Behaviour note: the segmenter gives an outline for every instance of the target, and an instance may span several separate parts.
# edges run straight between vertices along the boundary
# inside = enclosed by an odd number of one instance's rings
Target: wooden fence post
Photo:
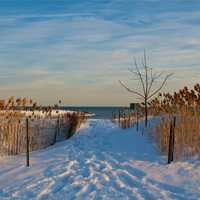
[[[17,122],[15,126],[16,138],[15,149],[15,153],[17,156],[18,152],[18,129],[19,125],[17,124],[20,122]]]
[[[176,116],[174,116],[173,119],[173,135],[172,148],[173,149],[172,156],[172,162],[174,159],[174,153],[175,139],[175,134],[176,120]]]
[[[175,131],[176,121],[176,117],[173,117],[173,121],[170,122],[170,131],[169,142],[168,157],[168,164],[170,164],[174,159],[174,152],[175,136]]]
[[[126,115],[124,111],[123,116],[123,122],[124,126],[123,124],[124,127],[122,128],[127,128],[126,123]]]
[[[54,145],[56,143],[58,131],[58,123],[59,123],[57,118],[56,123],[55,131],[54,138],[52,145]]]
[[[129,129],[131,126],[131,120],[129,119],[131,119],[130,115],[130,111],[129,110],[128,117],[128,125]]]
[[[57,132],[58,130],[57,134],[59,137],[60,133],[60,115],[58,115],[57,128]]]
[[[29,125],[28,116],[26,119],[26,151],[27,149],[26,154],[26,165],[28,168],[30,164],[29,159]]]
[[[119,125],[120,123],[121,113],[119,109],[119,114],[118,119]]]

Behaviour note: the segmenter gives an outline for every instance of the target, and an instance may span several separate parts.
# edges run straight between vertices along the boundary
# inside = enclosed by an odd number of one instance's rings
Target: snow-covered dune
[[[79,131],[76,135],[69,140],[59,143],[46,149],[34,152],[30,155],[31,159],[31,167],[25,168],[25,155],[8,158],[0,161],[0,199],[52,199],[61,200],[65,199],[69,200],[78,199],[112,199],[116,200],[131,199],[184,199],[188,200],[196,199],[200,199],[200,163],[197,159],[189,162],[178,162],[167,165],[165,158],[158,155],[155,146],[148,141],[147,137],[143,136],[133,128],[124,130],[120,129],[109,121],[103,120],[89,120]]]

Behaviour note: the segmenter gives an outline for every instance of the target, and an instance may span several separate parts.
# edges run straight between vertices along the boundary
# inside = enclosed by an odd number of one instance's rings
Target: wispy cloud
[[[45,102],[49,102],[56,99],[48,96],[53,88],[55,92],[55,96],[61,96],[65,99],[65,103],[84,104],[88,104],[92,101],[96,104],[105,104],[115,101],[114,104],[126,104],[131,100],[123,92],[124,98],[116,96],[122,91],[116,80],[127,78],[127,69],[133,65],[133,58],[140,58],[144,48],[147,50],[150,64],[157,69],[175,72],[175,76],[170,82],[168,88],[174,85],[191,84],[199,80],[199,76],[195,75],[199,72],[200,42],[199,36],[200,28],[199,24],[200,18],[200,4],[195,1],[186,2],[175,1],[165,2],[157,0],[149,0],[137,1],[129,0],[125,3],[123,0],[93,1],[89,1],[82,3],[81,1],[71,2],[67,1],[49,2],[45,4],[43,0],[39,0],[37,6],[30,0],[29,2],[22,0],[20,6],[13,3],[13,5],[0,2],[0,75],[1,90],[5,96],[13,92],[19,95],[24,94],[33,95]],[[84,97],[85,93],[91,93],[92,91],[93,95]],[[105,94],[109,94],[109,97],[113,100],[108,100]]]

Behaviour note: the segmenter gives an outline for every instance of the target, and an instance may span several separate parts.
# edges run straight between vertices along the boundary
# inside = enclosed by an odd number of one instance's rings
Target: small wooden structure
[[[130,103],[130,110],[134,110],[132,111],[139,110],[137,109],[141,107],[140,104],[141,103]]]

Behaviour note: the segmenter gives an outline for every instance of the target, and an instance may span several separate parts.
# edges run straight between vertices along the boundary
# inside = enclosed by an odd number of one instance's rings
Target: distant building
[[[130,109],[133,110],[138,110],[136,109],[140,107],[140,103],[130,103]]]

